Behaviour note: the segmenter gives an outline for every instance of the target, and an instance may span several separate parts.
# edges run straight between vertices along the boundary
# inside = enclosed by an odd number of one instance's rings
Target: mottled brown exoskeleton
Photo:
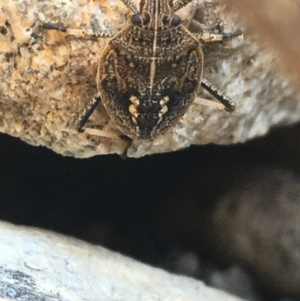
[[[129,22],[120,32],[101,31],[70,29],[49,24],[43,24],[44,28],[60,30],[74,35],[104,37],[111,37],[102,53],[99,61],[97,79],[98,93],[86,107],[78,120],[78,128],[80,132],[88,119],[99,103],[101,101],[110,117],[124,134],[133,139],[152,139],[162,134],[171,127],[182,117],[196,97],[197,90],[200,83],[214,96],[221,102],[227,111],[234,111],[235,103],[202,76],[203,64],[203,53],[201,47],[201,42],[207,42],[220,41],[225,38],[235,35],[215,34],[192,34],[185,26],[181,25],[179,16],[174,13],[193,0],[141,0],[139,10],[131,0],[121,0],[133,13]]]

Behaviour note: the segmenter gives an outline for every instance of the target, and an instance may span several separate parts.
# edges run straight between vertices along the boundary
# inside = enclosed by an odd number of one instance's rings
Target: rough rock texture
[[[271,1],[265,0],[239,1],[240,0],[224,0],[221,2],[230,4],[233,9],[237,11],[240,19],[248,24],[249,34],[261,43],[268,47],[268,51],[273,52],[277,59],[276,60],[282,69],[294,76],[298,82],[300,78],[300,63],[298,59],[300,48],[300,37],[298,31],[300,25],[300,21],[299,17],[300,13],[300,7],[298,1],[288,0],[284,1],[278,0]]]
[[[160,211],[161,231],[164,235],[169,236],[178,244],[182,244],[188,249],[195,250],[207,258],[211,258],[212,249],[223,265],[239,264],[248,271],[259,286],[273,295],[300,298],[300,254],[299,250],[300,224],[300,175],[280,168],[257,167],[225,155],[227,162],[219,164],[213,161],[212,165],[219,166],[219,171],[212,171],[203,166],[208,172],[189,178],[178,186],[169,200],[165,209]],[[216,203],[212,196],[214,192],[219,195],[219,199]],[[205,187],[199,184],[205,182]],[[213,181],[217,179],[219,183]],[[174,227],[175,222],[178,226]],[[188,191],[192,191],[189,195]]]
[[[49,301],[84,300],[94,301],[127,300],[188,300],[215,301],[219,300],[230,301],[237,301],[242,299],[230,296],[218,290],[206,287],[203,283],[186,277],[172,275],[161,270],[150,267],[98,246],[89,245],[83,242],[44,231],[30,228],[18,227],[4,223],[0,223],[0,300],[28,300],[32,301],[45,300]]]
[[[118,139],[105,138],[86,133],[78,134],[73,127],[76,116],[95,93],[95,78],[98,58],[106,42],[105,39],[87,40],[70,36],[66,37],[64,33],[43,30],[39,26],[45,21],[74,28],[121,29],[129,12],[120,1],[97,1],[79,0],[62,2],[58,0],[48,1],[0,0],[0,131],[16,136],[33,145],[44,145],[61,154],[82,157],[111,153],[123,153],[128,146],[128,142]],[[206,62],[203,74],[237,102],[237,110],[232,114],[193,104],[179,123],[165,134],[152,141],[134,141],[128,151],[128,156],[139,157],[147,154],[172,151],[194,144],[216,143],[223,144],[242,142],[265,133],[274,125],[291,123],[299,120],[300,112],[299,96],[289,83],[289,79],[283,74],[279,74],[275,68],[277,64],[274,55],[259,48],[247,35],[245,29],[245,44],[236,50],[234,48],[240,44],[240,37],[225,45],[215,44],[204,48]],[[243,26],[234,22],[234,16],[214,1],[197,0],[191,3],[181,14],[186,24],[191,23],[192,30],[199,31],[202,24],[205,30],[212,31],[220,23],[226,32],[232,32]],[[102,105],[91,117],[87,127],[94,127],[111,132],[120,133],[114,124],[108,117]],[[189,21],[195,15],[194,23]],[[205,93],[203,97],[211,97]]]
[[[232,188],[220,201],[214,214],[213,223],[218,234],[216,240],[226,255],[234,261],[241,261],[245,266],[249,267],[256,278],[267,286],[273,291],[278,292],[286,296],[300,297],[300,254],[299,250],[300,224],[299,218],[300,214],[300,176],[277,169],[260,169],[248,176],[244,177],[237,187]]]

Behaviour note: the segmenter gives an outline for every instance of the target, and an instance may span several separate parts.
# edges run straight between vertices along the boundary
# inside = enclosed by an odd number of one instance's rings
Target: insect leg
[[[202,98],[197,96],[194,100],[194,103],[198,104],[198,105],[210,107],[216,109],[222,110],[226,110],[226,107],[221,103],[217,102],[213,100],[210,100]]]
[[[243,34],[244,33],[240,30],[235,31],[237,32],[231,33],[224,33],[220,34],[208,33],[195,33],[194,36],[196,38],[200,41],[206,43],[221,41],[222,41],[225,39],[235,37]]]
[[[96,96],[92,98],[92,99],[89,103],[84,109],[80,116],[79,117],[77,122],[76,125],[78,131],[81,132],[83,131],[83,127],[86,123],[91,115],[98,105],[100,103],[101,99],[100,95],[97,94]]]
[[[201,82],[201,86],[203,87],[213,96],[224,105],[225,109],[225,110],[230,112],[234,111],[236,107],[236,103],[229,97],[218,89],[218,88],[205,78],[202,78]]]
[[[86,132],[87,134],[104,137],[107,138],[117,139],[121,139],[128,142],[132,142],[132,139],[126,136],[117,134],[115,132],[97,129],[91,128],[85,128],[83,131],[83,128],[86,123],[98,105],[101,101],[101,97],[98,93],[89,103],[84,109],[80,116],[79,117],[76,123],[76,127],[79,133],[80,132]],[[129,148],[130,144],[126,149],[126,153],[127,152],[127,148]]]
[[[96,31],[92,29],[74,29],[56,25],[48,23],[45,23],[41,25],[43,28],[51,30],[55,30],[59,31],[64,32],[69,35],[73,35],[87,38],[94,37],[99,37],[108,38],[113,37],[116,33],[115,31],[111,30],[106,30]]]

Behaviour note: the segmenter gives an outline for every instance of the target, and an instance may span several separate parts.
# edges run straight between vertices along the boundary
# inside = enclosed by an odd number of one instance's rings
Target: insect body
[[[124,134],[133,139],[152,139],[163,133],[175,124],[195,99],[199,83],[224,104],[225,108],[230,112],[234,109],[235,103],[205,79],[201,80],[203,65],[203,56],[200,41],[209,42],[223,39],[229,36],[217,34],[193,34],[180,24],[180,17],[174,13],[193,0],[141,0],[139,11],[131,0],[122,0],[133,12],[129,24],[116,34],[104,31],[80,30],[69,29],[49,24],[44,24],[45,28],[65,31],[70,34],[74,34],[103,37],[111,37],[100,58],[97,77],[98,93],[83,111],[78,121],[78,129],[81,130],[101,100],[110,117]]]

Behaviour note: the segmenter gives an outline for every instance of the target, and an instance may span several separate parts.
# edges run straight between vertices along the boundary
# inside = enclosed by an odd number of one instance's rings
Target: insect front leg
[[[195,33],[194,36],[196,38],[201,42],[207,43],[216,42],[220,42],[226,39],[242,35],[244,33],[240,30],[235,31],[237,32],[231,33],[223,33],[219,34],[209,33]]]
[[[42,23],[42,27],[49,30],[55,30],[59,31],[64,32],[69,35],[72,35],[87,38],[95,37],[110,38],[114,36],[115,36],[116,32],[112,30],[102,30],[98,31],[91,29],[78,29],[68,28],[63,26],[59,26],[52,24],[48,23],[44,23],[43,25]]]

